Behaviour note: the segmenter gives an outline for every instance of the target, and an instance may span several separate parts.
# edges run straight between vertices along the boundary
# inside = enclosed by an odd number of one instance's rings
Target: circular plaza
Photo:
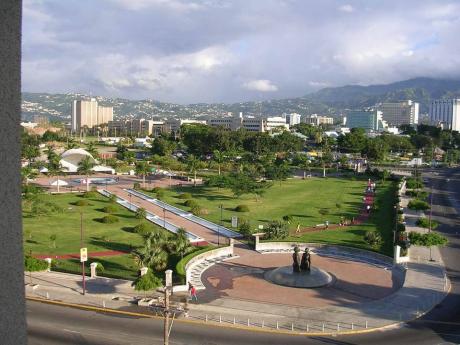
[[[271,253],[263,254],[253,251],[245,250],[240,257],[215,264],[202,273],[201,280],[205,287],[199,294],[200,301],[210,303],[223,299],[244,300],[263,303],[271,303],[305,307],[352,306],[381,299],[393,293],[401,287],[404,281],[404,275],[400,270],[385,266],[350,258],[322,255],[312,255],[312,269],[319,269],[331,276],[332,280],[320,287],[312,288],[282,286],[267,279],[267,274],[281,267],[289,267],[292,263],[292,253]]]

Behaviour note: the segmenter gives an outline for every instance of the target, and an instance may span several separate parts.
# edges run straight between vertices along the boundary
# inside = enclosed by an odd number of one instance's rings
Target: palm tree
[[[90,153],[94,158],[97,158],[98,156],[98,151],[93,142],[89,142],[87,145],[86,151]]]
[[[92,168],[93,168],[95,164],[91,159],[89,156],[87,156],[81,160],[78,164],[78,168],[77,171],[81,174],[86,175],[86,191],[89,191],[89,176],[94,173],[93,172]]]
[[[189,240],[187,236],[187,233],[185,229],[181,227],[181,228],[178,229],[176,234],[176,238],[174,242],[174,248],[176,253],[180,253],[181,257],[182,260],[184,255],[185,254],[189,252],[190,252],[192,248]]]
[[[196,187],[197,171],[199,167],[200,162],[193,154],[189,156],[187,160],[187,167],[190,172],[194,174],[194,187]]]
[[[47,170],[48,168],[48,175],[51,177],[56,176],[57,178],[57,191],[59,194],[60,190],[60,183],[59,178],[62,168],[62,166],[60,162],[62,156],[54,153],[51,157],[51,160],[49,160]]]
[[[218,174],[220,177],[221,173],[221,164],[222,164],[224,160],[224,156],[223,152],[218,150],[214,150],[213,153],[213,157],[214,161],[218,164]]]
[[[167,243],[167,239],[163,232],[156,230],[143,235],[143,243],[141,247],[133,251],[132,254],[136,263],[140,267],[150,267],[156,270],[163,270],[166,268],[168,259]]]
[[[138,208],[136,211],[135,216],[140,222],[144,219],[146,218],[147,214],[146,210],[144,209],[146,208]]]
[[[150,168],[147,162],[143,161],[139,161],[141,162],[136,163],[135,171],[137,175],[141,175],[143,179],[143,186],[145,189],[145,176],[150,172]]]

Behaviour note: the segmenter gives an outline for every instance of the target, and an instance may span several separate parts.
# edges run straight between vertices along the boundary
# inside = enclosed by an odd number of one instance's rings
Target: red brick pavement
[[[202,280],[207,289],[199,292],[199,301],[210,302],[223,298],[229,298],[307,307],[319,307],[362,303],[382,298],[397,290],[400,286],[400,282],[393,282],[391,271],[386,270],[367,264],[313,255],[312,264],[325,270],[335,276],[335,282],[330,286],[317,289],[302,289],[280,286],[267,281],[262,277],[265,271],[282,266],[286,266],[292,263],[291,254],[258,254],[253,252],[237,259],[214,265],[203,273]]]

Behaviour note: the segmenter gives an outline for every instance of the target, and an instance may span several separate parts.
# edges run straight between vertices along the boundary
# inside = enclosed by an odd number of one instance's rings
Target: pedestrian
[[[367,205],[366,208],[368,215],[370,212],[371,206],[369,205]]]
[[[329,222],[327,219],[325,222],[325,227],[327,230],[329,226]]]
[[[194,298],[196,300],[194,301],[198,301],[196,293],[196,288],[191,284],[190,284],[189,288],[191,299],[192,302]]]

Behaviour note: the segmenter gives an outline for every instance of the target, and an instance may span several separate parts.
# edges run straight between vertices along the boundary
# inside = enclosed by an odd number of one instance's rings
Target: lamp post
[[[132,205],[131,207],[132,203],[132,194],[131,193],[127,193],[129,194],[130,206],[130,211],[131,209]]]
[[[221,212],[220,213],[220,226],[218,228],[218,245],[220,245],[220,227],[222,227],[223,219],[223,204],[220,204],[219,207]]]
[[[429,228],[428,232],[431,233],[432,227],[432,216],[433,198],[433,181],[431,178],[430,195],[430,204],[429,223]],[[429,247],[430,251],[430,261],[435,261],[432,257],[432,246]]]
[[[79,214],[80,212],[80,248],[84,248],[83,243],[84,242],[83,237],[83,211],[80,207]],[[85,261],[82,261],[82,279],[83,295],[85,295],[86,286],[85,283]]]
[[[163,225],[164,223],[163,227],[166,228],[166,222],[165,218],[166,210],[164,206],[163,207],[163,222],[164,220]]]

